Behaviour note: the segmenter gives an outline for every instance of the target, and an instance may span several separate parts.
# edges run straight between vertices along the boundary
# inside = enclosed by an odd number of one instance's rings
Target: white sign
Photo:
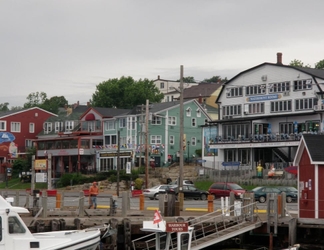
[[[79,154],[82,155],[84,154],[84,149],[82,148],[79,149]]]
[[[131,174],[131,162],[127,162],[126,165],[126,174]]]
[[[36,173],[36,183],[47,183],[47,173]]]

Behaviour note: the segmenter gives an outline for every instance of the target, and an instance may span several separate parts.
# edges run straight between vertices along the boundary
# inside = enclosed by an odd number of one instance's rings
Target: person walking
[[[97,207],[97,196],[99,193],[99,189],[97,185],[97,182],[93,182],[93,183],[89,190],[89,210],[93,205],[95,210]]]

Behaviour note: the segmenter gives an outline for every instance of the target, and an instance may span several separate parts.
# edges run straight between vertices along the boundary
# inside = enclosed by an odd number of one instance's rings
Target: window
[[[160,85],[160,89],[164,89],[164,82],[161,82]]]
[[[260,114],[264,113],[265,110],[264,109],[265,103],[263,102],[260,103],[253,103],[245,104],[245,105],[244,109],[245,107],[244,113],[253,114]]]
[[[309,110],[313,109],[316,102],[317,104],[318,100],[317,98],[307,98],[305,99],[296,99],[295,102],[295,110],[297,111],[304,110],[308,109]]]
[[[173,135],[170,135],[169,138],[169,143],[170,145],[174,145],[174,141],[175,139]]]
[[[201,110],[199,109],[197,109],[196,112],[197,117],[201,117]]]
[[[26,139],[25,141],[25,145],[27,148],[31,148],[33,145],[33,144],[32,140]]]
[[[105,145],[116,145],[117,143],[117,136],[115,135],[107,135],[109,136],[105,136]]]
[[[66,121],[65,124],[65,131],[72,131],[74,127],[74,121]]]
[[[19,122],[11,122],[11,132],[20,132],[21,128],[21,123]]]
[[[246,93],[247,97],[249,95],[255,95],[266,94],[266,84],[261,84],[259,85],[254,85],[246,86]]]
[[[282,101],[275,101],[270,103],[270,111],[273,112],[282,112],[291,111],[292,109],[292,101],[290,100],[286,100]]]
[[[157,116],[153,116],[152,119],[151,124],[154,125],[161,125],[162,123],[162,118]]]
[[[29,123],[29,133],[35,133],[35,124],[33,123]]]
[[[277,93],[290,91],[290,83],[289,81],[285,81],[285,82],[274,83],[270,83],[269,86],[269,93]]]
[[[232,88],[226,88],[226,96],[229,97],[238,97],[243,96],[243,87],[234,87]]]
[[[186,116],[190,117],[191,115],[191,108],[190,107],[186,109]]]
[[[291,122],[287,123],[279,123],[279,133],[290,134],[294,132],[293,125],[293,123]]]
[[[306,79],[308,80],[297,80],[293,82],[293,90],[296,91],[303,90],[312,89],[312,80],[310,79]]]
[[[150,144],[161,144],[162,140],[162,137],[159,135],[151,135],[151,140]]]
[[[192,137],[191,140],[191,144],[192,146],[196,146],[197,142],[197,139],[194,137]]]
[[[192,127],[196,127],[197,126],[197,122],[196,118],[192,118],[192,119],[191,123]]]
[[[6,121],[0,121],[0,131],[6,131]]]
[[[55,132],[59,132],[63,131],[63,122],[55,122],[54,127],[55,125]]]
[[[135,130],[136,118],[134,117],[128,117],[128,129],[131,130]]]
[[[119,121],[119,127],[122,128],[126,127],[126,118],[120,118]]]
[[[46,133],[50,133],[52,130],[52,123],[48,122],[45,122],[43,127],[45,135]]]
[[[223,118],[227,118],[228,117],[224,117],[225,116],[232,116],[241,115],[242,113],[242,109],[241,105],[229,105],[227,106],[223,106],[222,109],[223,113],[223,117]]]
[[[171,125],[176,125],[177,123],[177,118],[175,117],[168,117],[168,124]]]
[[[17,217],[13,216],[9,216],[11,217],[8,217],[8,225],[9,229],[8,227],[9,234],[25,233],[26,231],[25,227],[22,224]]]
[[[109,121],[105,121],[105,130],[115,130],[115,121],[113,120]]]

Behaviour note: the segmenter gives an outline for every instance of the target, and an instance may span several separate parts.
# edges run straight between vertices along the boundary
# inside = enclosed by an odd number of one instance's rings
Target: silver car
[[[151,188],[144,189],[143,191],[144,197],[146,197],[152,200],[155,199],[159,199],[159,194],[160,192],[164,192],[169,188],[174,187],[174,185],[167,185],[163,184],[165,185],[158,185]]]

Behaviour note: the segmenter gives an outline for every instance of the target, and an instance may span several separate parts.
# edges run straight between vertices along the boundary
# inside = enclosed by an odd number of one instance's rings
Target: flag
[[[155,210],[153,221],[153,224],[157,224],[162,221],[162,218],[160,212],[157,210]]]

